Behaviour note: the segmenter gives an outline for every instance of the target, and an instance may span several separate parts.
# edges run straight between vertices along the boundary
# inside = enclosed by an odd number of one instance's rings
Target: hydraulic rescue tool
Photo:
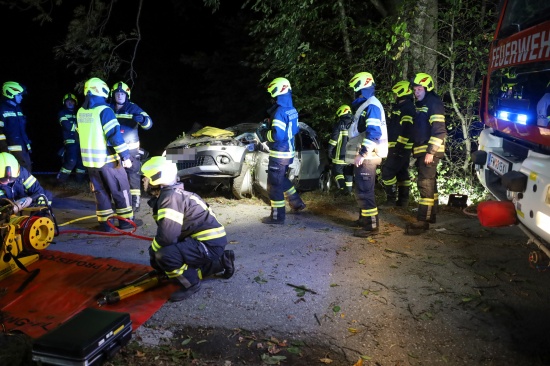
[[[97,301],[98,305],[101,306],[108,304],[114,304],[125,298],[132,296],[159,285],[164,280],[168,278],[165,273],[159,273],[156,269],[141,276],[135,280],[120,287],[115,289],[110,289],[102,291],[100,297]]]
[[[0,235],[1,239],[0,248],[0,281],[19,270],[27,271],[26,266],[37,261],[39,258],[37,251],[45,249],[52,241],[55,236],[59,233],[56,221],[52,211],[51,206],[31,206],[32,200],[29,196],[14,202],[4,198],[0,198]],[[42,196],[43,200],[47,203],[47,198]]]

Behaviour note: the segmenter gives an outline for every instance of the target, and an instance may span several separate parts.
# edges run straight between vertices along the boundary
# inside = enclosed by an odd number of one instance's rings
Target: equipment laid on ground
[[[125,298],[132,296],[159,285],[161,281],[167,278],[166,274],[154,270],[147,273],[133,281],[115,289],[110,289],[102,291],[102,295],[97,301],[99,306],[102,306],[106,304],[114,304]]]
[[[43,250],[52,242],[54,237],[59,233],[51,207],[47,206],[29,207],[33,201],[29,198],[25,198],[15,202],[5,199],[0,199],[0,204],[4,204],[0,209],[0,280],[9,276],[20,269],[27,271],[26,266],[37,261],[39,258],[38,250]],[[16,216],[19,212],[20,216]]]
[[[111,358],[124,346],[131,340],[132,324],[129,313],[124,313],[91,308],[86,308],[76,315],[58,327],[40,337],[33,342],[32,359],[38,363],[72,366],[83,366],[98,365]]]

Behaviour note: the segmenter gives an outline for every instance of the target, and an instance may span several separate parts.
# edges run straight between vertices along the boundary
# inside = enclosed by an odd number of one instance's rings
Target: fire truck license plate
[[[499,175],[501,176],[507,173],[510,169],[512,165],[512,163],[507,160],[504,159],[499,156],[489,152],[488,167]]]

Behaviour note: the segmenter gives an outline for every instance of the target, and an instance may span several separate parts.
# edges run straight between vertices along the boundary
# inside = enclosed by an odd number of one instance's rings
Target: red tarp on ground
[[[25,288],[20,294],[15,292],[30,274],[21,270],[0,281],[0,311],[3,318],[2,322],[8,331],[20,330],[32,338],[36,338],[53,329],[87,307],[98,307],[97,298],[104,289],[113,289],[132,281],[152,270],[149,266],[122,262],[111,258],[100,258],[56,251],[44,250],[40,252],[40,260],[27,266],[29,271],[40,269],[39,273]],[[103,305],[101,309],[130,313],[133,331],[152,316],[166,301],[177,286],[168,282],[157,287],[124,299],[114,305]]]

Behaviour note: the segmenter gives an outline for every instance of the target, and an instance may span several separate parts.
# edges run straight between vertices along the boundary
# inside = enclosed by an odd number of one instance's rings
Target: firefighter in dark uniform
[[[228,280],[234,274],[234,251],[225,249],[227,242],[226,233],[224,227],[218,220],[207,203],[194,193],[185,191],[183,183],[177,182],[177,165],[163,157],[153,157],[143,164],[142,173],[148,181],[148,186],[153,197],[148,203],[153,208],[153,217],[157,224],[157,232],[149,249],[151,266],[156,269],[165,272],[168,278],[176,279],[182,288],[171,295],[170,300],[174,302],[185,300],[201,289],[201,279],[213,275],[217,275]]]
[[[349,85],[355,92],[355,99],[351,106],[354,115],[363,104],[368,104],[359,117],[357,127],[358,132],[363,136],[362,142],[359,150],[354,160],[354,173],[355,197],[360,210],[360,216],[357,224],[362,228],[354,231],[354,236],[361,237],[367,237],[379,231],[379,222],[378,211],[375,199],[376,168],[381,162],[381,158],[377,157],[374,151],[378,143],[382,136],[382,131],[381,127],[384,114],[383,109],[378,99],[374,96],[375,92],[375,83],[372,75],[367,72],[360,72],[350,80]]]
[[[29,197],[32,203],[39,205],[51,205],[52,195],[50,191],[44,189],[33,175],[20,165],[16,158],[11,154],[3,151],[0,155],[0,198],[8,199],[13,202]]]
[[[136,104],[130,101],[131,89],[123,82],[116,82],[111,89],[111,107],[114,111],[120,125],[120,131],[127,145],[130,152],[130,158],[132,162],[132,166],[126,169],[130,186],[130,190],[132,197],[132,205],[134,212],[139,211],[141,194],[141,178],[140,174],[141,160],[139,134],[139,129],[150,130],[153,124],[152,120],[148,114]]]
[[[78,102],[77,97],[71,93],[67,93],[63,98],[63,103],[64,107],[58,114],[58,120],[62,129],[62,135],[64,143],[63,164],[57,176],[57,182],[65,182],[68,178],[73,170],[74,168],[76,175],[76,180],[80,182],[84,181],[86,170],[82,162],[79,139],[77,128],[76,113],[76,106]]]
[[[27,135],[26,130],[27,120],[21,109],[21,104],[23,96],[27,94],[26,88],[17,82],[9,81],[3,84],[2,93],[3,91],[3,100],[0,106],[0,152],[8,152],[15,156],[21,166],[25,167],[27,171],[32,172],[32,164],[30,156],[32,151],[31,146],[31,142]]]
[[[444,156],[446,135],[445,114],[443,102],[434,90],[434,83],[432,77],[425,73],[417,73],[411,82],[416,99],[416,114],[414,119],[413,138],[413,156],[416,160],[416,166],[418,170],[417,184],[420,196],[417,221],[407,225],[405,232],[410,235],[417,235],[429,229],[429,223],[436,223],[438,194],[437,189],[437,165]]]
[[[353,165],[345,162],[346,148],[348,140],[348,130],[353,120],[353,116],[351,113],[351,108],[347,105],[342,105],[337,109],[336,116],[339,118],[337,122],[333,127],[328,144],[328,156],[332,164],[331,170],[338,189],[336,194],[346,196],[351,195],[353,183]]]
[[[391,207],[396,206],[407,207],[409,202],[410,188],[411,182],[409,172],[409,165],[412,147],[411,135],[413,126],[413,119],[415,115],[415,109],[413,93],[409,81],[399,81],[391,88],[396,97],[396,103],[393,105],[391,117],[388,127],[389,153],[387,158],[382,166],[381,173],[381,178],[386,194],[386,202],[378,207]]]
[[[284,224],[286,212],[285,207],[285,196],[292,210],[297,211],[303,210],[306,206],[287,176],[288,167],[293,161],[295,154],[294,136],[299,132],[298,119],[298,113],[293,105],[291,87],[289,81],[284,78],[275,78],[268,86],[267,90],[272,98],[276,98],[276,107],[271,109],[272,113],[270,120],[270,125],[258,131],[261,141],[267,141],[270,150],[268,168],[268,194],[271,205],[271,215],[261,220],[267,224]]]
[[[109,88],[105,82],[98,78],[91,78],[85,84],[84,89],[85,101],[77,113],[77,121],[80,140],[80,146],[83,164],[88,170],[91,188],[94,194],[96,203],[96,213],[99,224],[99,230],[108,232],[112,230],[107,222],[111,216],[115,215],[112,205],[113,200],[116,211],[116,215],[122,218],[119,222],[119,228],[124,229],[134,228],[133,224],[124,220],[133,220],[134,216],[131,204],[130,188],[124,168],[131,167],[130,153],[120,131],[120,126],[113,111],[107,103],[106,99],[109,94]],[[134,220],[134,225],[138,226],[142,224],[141,220]]]

